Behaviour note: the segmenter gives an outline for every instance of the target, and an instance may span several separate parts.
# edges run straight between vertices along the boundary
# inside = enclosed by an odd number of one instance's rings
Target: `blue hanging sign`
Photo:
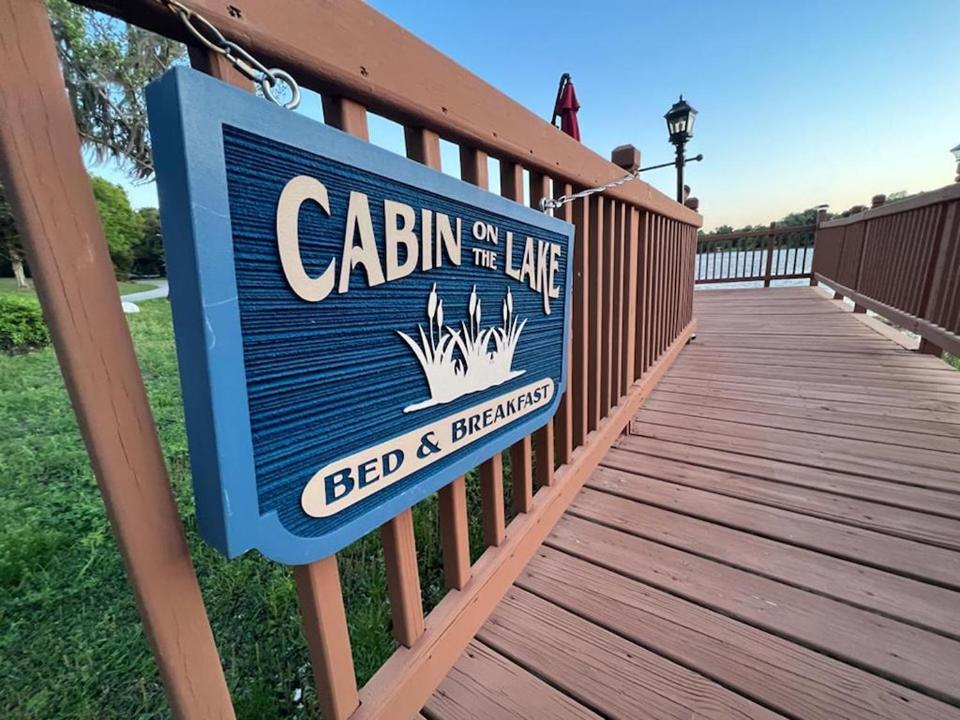
[[[301,564],[332,554],[546,423],[557,408],[566,382],[573,226],[423,166],[191,70],[176,67],[149,87],[147,97],[199,526],[204,538],[231,558],[253,548],[284,563]]]

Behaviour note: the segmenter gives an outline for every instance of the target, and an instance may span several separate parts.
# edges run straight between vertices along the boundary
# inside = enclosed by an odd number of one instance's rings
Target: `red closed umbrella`
[[[580,142],[580,134],[577,113],[580,108],[572,81],[567,72],[561,78],[554,110],[553,119],[560,118],[560,129],[564,132]]]

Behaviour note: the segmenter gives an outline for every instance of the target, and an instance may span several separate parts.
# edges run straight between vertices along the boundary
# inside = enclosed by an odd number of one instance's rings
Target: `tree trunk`
[[[25,273],[23,259],[16,255],[11,258],[11,264],[18,289],[26,289],[28,285]]]

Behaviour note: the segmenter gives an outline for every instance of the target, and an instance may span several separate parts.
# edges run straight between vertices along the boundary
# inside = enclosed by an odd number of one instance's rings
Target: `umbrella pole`
[[[555,101],[551,124],[555,126],[559,115],[559,110],[558,108],[564,87],[566,83],[570,82],[571,78],[570,73],[563,73],[560,79],[557,93]]]

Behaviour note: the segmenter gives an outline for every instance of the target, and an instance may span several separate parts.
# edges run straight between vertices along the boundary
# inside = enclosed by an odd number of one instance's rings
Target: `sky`
[[[664,3],[643,1],[541,2],[499,0],[471,3],[446,0],[371,0],[373,7],[548,121],[560,74],[570,72],[582,107],[579,116],[583,143],[605,157],[617,145],[631,143],[641,150],[644,166],[672,160],[663,114],[681,93],[699,112],[687,156],[703,153],[705,161],[688,165],[686,178],[699,202],[706,230],[722,225],[766,224],[791,212],[826,203],[837,213],[878,193],[917,192],[951,184],[957,167],[948,150],[960,142],[960,0],[716,1]],[[402,133],[397,126],[372,119],[371,140],[402,153]],[[644,173],[644,180],[671,196],[675,189],[673,168]],[[155,185],[132,186],[124,180],[135,206],[156,205]],[[445,146],[444,171],[456,173],[456,148]],[[318,98],[309,96],[301,111],[320,117]],[[108,165],[91,169],[117,182],[123,174]]]

